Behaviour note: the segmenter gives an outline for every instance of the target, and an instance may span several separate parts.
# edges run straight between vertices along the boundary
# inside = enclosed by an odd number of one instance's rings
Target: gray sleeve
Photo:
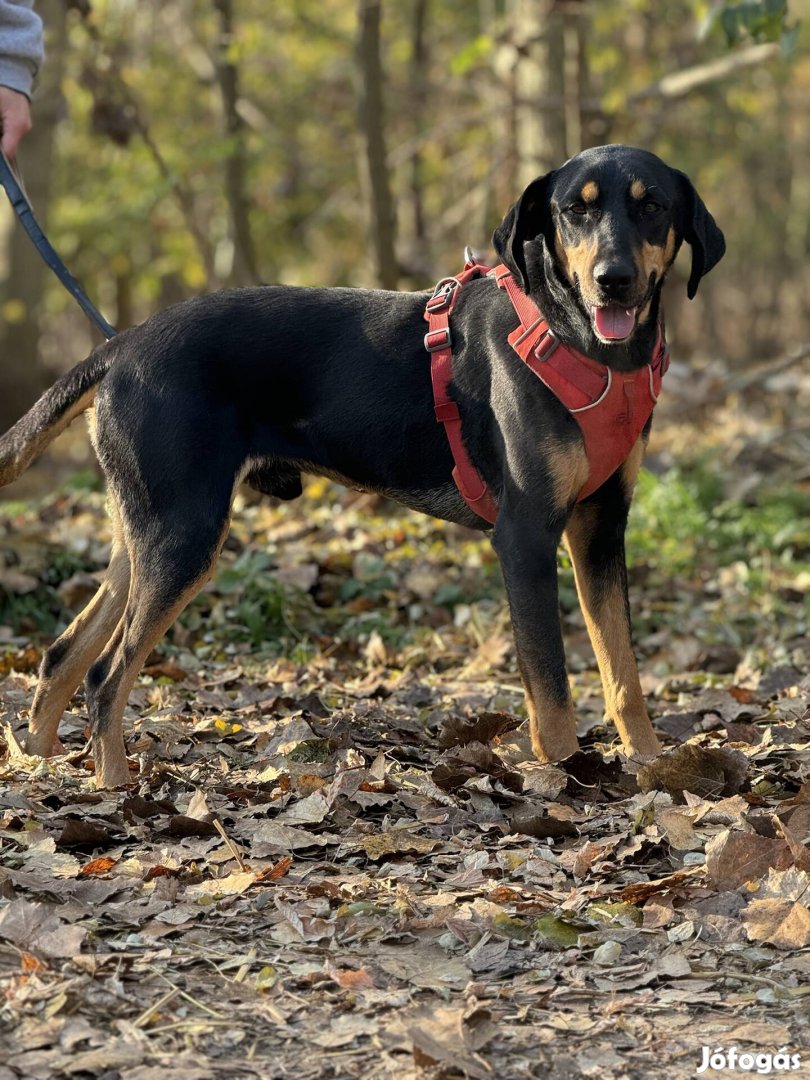
[[[8,87],[30,96],[32,82],[43,60],[43,42],[42,21],[33,9],[33,0],[0,0],[0,85]]]

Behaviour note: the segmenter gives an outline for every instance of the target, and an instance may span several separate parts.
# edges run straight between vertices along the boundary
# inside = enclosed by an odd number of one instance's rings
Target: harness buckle
[[[449,327],[440,327],[427,332],[424,337],[424,346],[427,352],[431,353],[451,348],[452,339]]]
[[[457,278],[451,277],[440,280],[435,287],[432,295],[426,304],[425,310],[429,314],[434,314],[439,313],[449,308],[453,301],[456,291],[459,287],[460,283]]]
[[[549,328],[543,335],[533,351],[536,358],[542,362],[547,361],[560,345],[560,342]]]

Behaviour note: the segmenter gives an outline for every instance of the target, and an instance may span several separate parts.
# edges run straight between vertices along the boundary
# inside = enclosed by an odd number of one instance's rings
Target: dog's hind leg
[[[215,491],[187,488],[183,491],[181,514],[162,514],[140,522],[138,528],[128,528],[124,508],[124,521],[132,570],[132,578],[125,608],[110,640],[87,674],[86,685],[88,712],[91,723],[97,788],[115,787],[130,780],[123,736],[122,719],[128,696],[142,665],[159,639],[210,577],[228,530],[232,489],[220,491],[218,502]]]
[[[90,602],[45,653],[40,667],[38,683],[29,719],[29,732],[26,742],[27,752],[47,757],[55,750],[60,719],[90,666],[99,655],[112,634],[124,610],[130,581],[130,561],[121,533],[119,513],[111,497],[110,503],[113,526],[113,542],[110,562],[104,581]]]

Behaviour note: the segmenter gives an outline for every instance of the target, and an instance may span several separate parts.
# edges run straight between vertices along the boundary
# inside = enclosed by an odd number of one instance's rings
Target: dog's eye
[[[663,209],[659,203],[649,200],[644,203],[643,209],[646,215],[653,216],[660,212]]]
[[[584,202],[578,201],[570,205],[567,209],[569,213],[579,216],[587,214],[588,208]]]

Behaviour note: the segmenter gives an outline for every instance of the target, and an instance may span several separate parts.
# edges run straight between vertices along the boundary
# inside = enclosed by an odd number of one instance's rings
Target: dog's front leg
[[[512,618],[518,661],[526,693],[533,751],[540,761],[558,761],[568,756],[578,749],[575,716],[566,671],[559,612],[556,555],[561,533],[543,526],[538,520],[539,514],[515,514],[503,505],[493,533],[492,541],[501,563]]]
[[[586,502],[575,507],[566,526],[565,541],[572,560],[579,599],[598,664],[603,685],[607,714],[615,723],[627,755],[655,755],[661,748],[647,713],[632,644],[624,539],[630,500],[627,467],[611,478]]]

